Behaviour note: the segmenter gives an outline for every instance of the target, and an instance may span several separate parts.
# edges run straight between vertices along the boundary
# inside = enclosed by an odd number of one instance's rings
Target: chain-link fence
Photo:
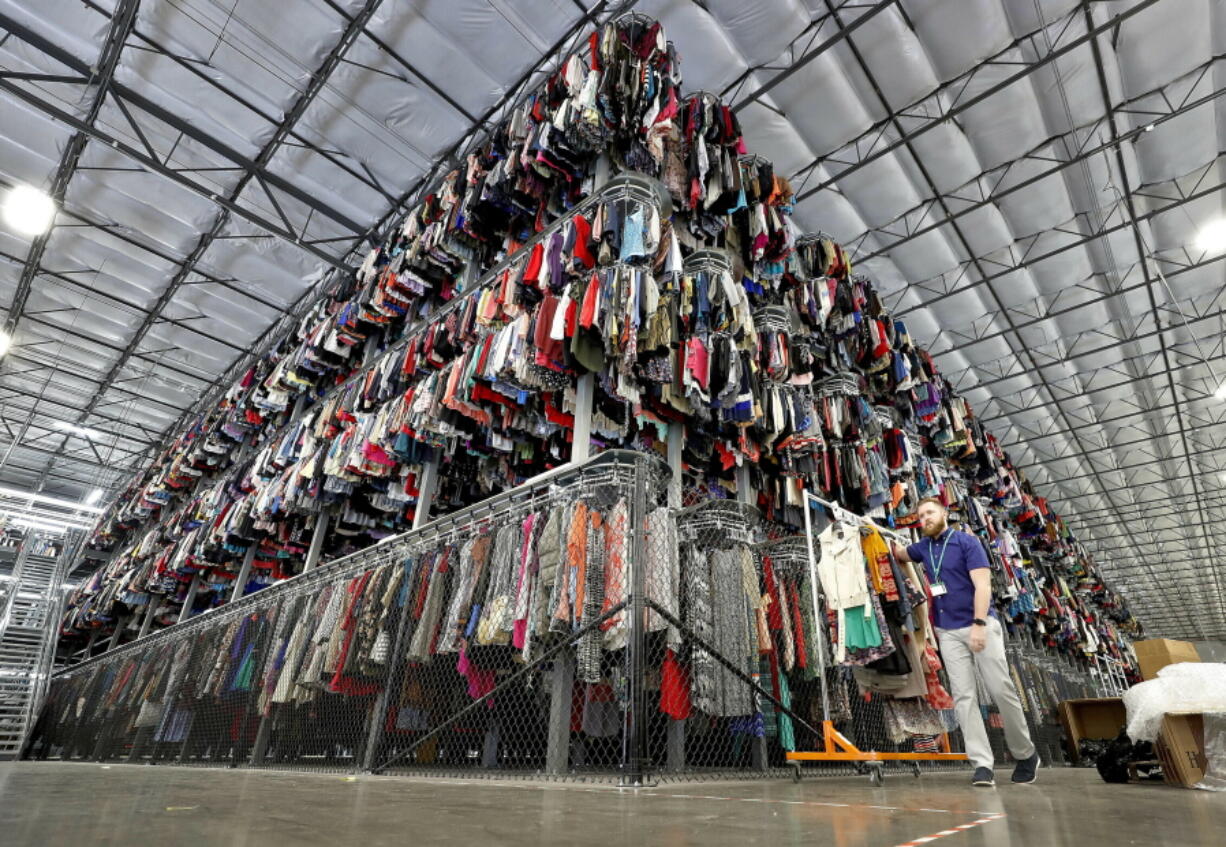
[[[1026,634],[1017,634],[1006,638],[1006,650],[1010,673],[1020,697],[1032,738],[1044,763],[1052,765],[1068,764],[1067,748],[1058,708],[1062,700],[1113,696],[1101,678],[1092,672],[1088,664],[1063,654],[1053,653],[1035,644]],[[999,726],[999,717],[986,695],[980,694],[989,725],[989,738],[999,761],[1003,761],[1006,753],[1003,731]]]
[[[27,753],[34,758],[450,776],[542,776],[642,783],[648,779],[688,779],[789,773],[787,754],[822,749],[827,722],[862,751],[919,753],[958,749],[938,659],[916,624],[923,613],[905,602],[907,575],[890,571],[871,610],[883,643],[869,650],[841,630],[830,593],[818,590],[809,539],[792,527],[764,521],[754,507],[735,499],[705,499],[685,508],[664,464],[648,455],[615,451],[553,473],[430,524],[73,667],[55,677]],[[1085,692],[1077,680],[1011,642],[1013,667],[1030,714],[1049,727],[1057,700]],[[864,763],[842,761],[815,766],[818,773],[846,773]],[[899,690],[899,679],[924,690]]]
[[[650,534],[671,526],[664,504],[665,472],[648,456],[612,451],[431,523],[429,527],[388,541],[57,674],[27,752],[34,758],[389,772],[628,773],[629,734],[646,730],[635,722],[644,688],[629,681],[643,678],[641,615],[644,591],[632,584]]]

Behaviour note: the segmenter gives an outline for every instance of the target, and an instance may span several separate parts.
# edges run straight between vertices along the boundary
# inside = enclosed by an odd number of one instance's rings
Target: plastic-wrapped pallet
[[[1159,671],[1156,679],[1140,683],[1126,691],[1123,698],[1127,712],[1127,734],[1134,741],[1157,741],[1164,715],[1170,713],[1203,713],[1226,712],[1226,664],[1206,663],[1181,663],[1168,666]]]

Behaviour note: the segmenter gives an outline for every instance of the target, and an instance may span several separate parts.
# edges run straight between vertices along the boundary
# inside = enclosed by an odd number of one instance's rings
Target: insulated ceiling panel
[[[992,431],[1055,503],[1154,632],[1179,637],[1226,637],[1226,572],[1208,541],[1226,511],[1226,404],[1213,396],[1226,376],[1226,263],[1193,246],[1201,226],[1226,214],[1226,6],[1223,0],[882,0],[642,1],[617,4],[582,0],[303,0],[274,4],[253,0],[0,0],[0,188],[26,182],[62,191],[62,209],[48,238],[31,240],[0,228],[0,302],[17,343],[0,367],[1,480],[69,497],[122,483],[208,390],[220,384],[322,278],[447,166],[456,149],[601,19],[630,8],[660,19],[681,57],[686,90],[708,89],[735,105],[750,145],[793,179],[798,229],[827,232],[842,241]],[[61,427],[66,423],[95,431],[86,443]]]

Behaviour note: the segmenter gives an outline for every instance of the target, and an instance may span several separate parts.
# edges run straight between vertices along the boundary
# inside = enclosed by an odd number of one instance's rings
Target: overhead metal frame
[[[1107,22],[1077,37],[1049,46],[1039,42],[1048,26],[1043,26],[1016,40],[1002,51],[979,63],[968,72],[938,87],[936,91],[902,109],[886,108],[886,117],[874,123],[869,129],[834,153],[817,157],[809,165],[797,172],[796,203],[801,203],[874,162],[905,147],[942,124],[955,121],[958,116],[1088,42],[1100,33],[1109,31],[1160,0],[1140,0],[1136,4],[1116,14]],[[971,97],[962,96],[986,69],[999,66],[1016,67],[1020,64],[1022,68]],[[1007,54],[1019,48],[1026,43],[1037,56],[1030,61],[1003,58]],[[807,177],[821,169],[829,171],[831,176],[811,188],[806,188]],[[892,126],[899,132],[897,139],[886,141],[885,129]],[[910,128],[903,128],[903,119],[918,123]],[[832,169],[836,165],[842,166],[837,172]]]
[[[972,256],[969,263],[981,278],[986,278],[988,273],[982,260],[978,258],[960,222],[953,218],[950,204],[942,194],[898,115],[894,111],[871,69],[852,38],[848,36],[846,43],[855,63],[870,85],[881,108],[889,115],[888,121],[900,138],[895,149],[900,148],[906,152],[943,214],[950,219],[949,228],[967,256]],[[1019,333],[998,292],[989,282],[986,289],[1018,343],[1014,350],[1020,350],[1020,355],[1029,361],[1032,368],[1041,373],[1041,369]],[[1051,394],[1056,413],[1067,425],[1072,426],[1065,410],[1052,389],[1041,379],[1040,384]],[[1114,502],[1110,487],[1091,465],[1092,475],[1102,494],[1110,504]],[[1140,543],[1127,523],[1118,523],[1129,537],[1133,546],[1140,550]],[[829,0],[824,0],[827,10],[841,27],[841,17]],[[1027,72],[1032,72],[1050,59],[1042,59],[1028,66]],[[1066,48],[1049,49],[1045,56],[1055,58]],[[1073,437],[1081,450],[1085,449],[1074,432]]]
[[[454,165],[460,153],[484,139],[484,133],[496,116],[521,98],[528,83],[551,61],[558,61],[559,52],[590,23],[598,19],[611,7],[610,16],[623,14],[631,10],[638,0],[624,0],[620,3],[601,0],[582,16],[492,105],[477,119],[435,163],[430,170],[413,183],[400,197],[396,198],[380,218],[351,243],[346,255],[349,261],[354,261],[363,246],[374,241],[411,202],[425,194],[447,168]],[[235,378],[268,351],[292,320],[296,319],[330,281],[327,277],[318,285],[304,292],[297,301],[286,310],[283,318],[270,326],[252,346],[249,354],[239,358],[203,392],[200,399],[171,429],[172,433],[187,420],[215,402],[219,393],[224,391]],[[380,47],[384,45],[364,28],[362,32]]]
[[[322,201],[316,196],[269,170],[266,161],[253,160],[139,93],[120,83],[112,83],[107,93],[125,115],[142,146],[137,147],[82,121],[72,114],[13,81],[0,77],[0,88],[55,120],[87,135],[121,153],[147,170],[157,174],[204,198],[228,212],[297,247],[329,265],[344,266],[336,254],[307,243],[297,227],[286,220],[274,221],[237,203],[234,197],[223,197],[212,187],[189,178],[184,171],[172,167],[150,146],[140,125],[141,113],[147,114],[208,149],[232,165],[234,170],[243,173],[244,184],[255,179],[276,207],[277,203],[271,190],[275,189],[351,232],[360,233],[365,227]],[[84,78],[89,76],[89,64],[10,17],[0,13],[0,27]]]
[[[269,186],[266,169],[277,151],[322,89],[348,49],[381,5],[382,0],[367,0],[361,11],[349,21],[340,38],[329,52],[277,127],[273,135],[264,145],[254,160],[252,168],[247,170],[234,186],[208,231],[204,233],[144,318],[125,349],[103,378],[98,389],[78,415],[75,422],[79,425],[90,416],[140,347],[149,331],[160,318],[162,312],[194,271],[196,265],[229,223],[232,212],[230,204],[236,205],[248,185],[254,179],[276,208],[287,230],[293,231],[293,225],[285,214]],[[40,491],[48,476],[45,470],[36,484],[35,490]]]
[[[118,4],[96,65],[96,74],[92,67],[86,83],[94,89],[88,107],[82,119],[85,127],[92,128],[105,101],[116,71],[123,48],[135,22],[139,0],[121,0]],[[31,243],[19,281],[4,322],[4,331],[11,336],[23,315],[33,281],[40,267],[47,243],[53,231],[50,227],[46,232],[35,237]],[[90,137],[87,131],[80,129],[73,134],[62,153],[48,192],[58,207],[63,204],[65,194]]]
[[[958,205],[949,217],[932,217],[933,202],[930,198],[904,212],[889,224],[870,228],[848,245],[861,263],[883,256],[900,247],[984,208],[997,204],[1004,199],[1079,164],[1127,143],[1133,143],[1161,125],[1226,96],[1226,89],[1215,89],[1193,100],[1192,91],[1223,59],[1215,58],[1179,78],[1110,107],[1108,112],[1088,123],[1050,137],[1018,158],[981,172],[963,184],[966,191],[946,192]],[[1119,131],[1109,140],[1093,143],[1110,118],[1120,115],[1139,116],[1149,122],[1130,131]],[[1044,167],[1042,171],[1006,185],[1009,175],[1027,162]],[[1159,98],[1166,108],[1141,108],[1142,102]],[[1070,155],[1055,157],[1046,151],[1061,145]],[[1175,92],[1187,87],[1189,77],[1197,80],[1191,89],[1181,96]],[[875,248],[866,253],[870,240]]]
[[[1045,157],[1040,147],[1025,157],[1051,164],[1044,172],[1002,189],[1009,166],[984,175],[997,188],[974,198],[939,193],[930,175],[924,174],[932,196],[924,200],[924,204],[903,216],[903,229],[901,233],[892,230],[892,226],[882,227],[858,240],[861,246],[866,245],[870,236],[882,246],[867,258],[887,255],[890,250],[932,231],[945,227],[965,249],[967,257],[957,270],[932,281],[913,283],[892,297],[900,300],[913,292],[921,292],[922,302],[904,309],[904,313],[933,305],[967,290],[983,287],[999,308],[990,315],[1005,325],[999,330],[994,319],[982,334],[969,338],[963,333],[948,329],[948,340],[961,347],[996,338],[1014,339],[1027,351],[1026,359],[1043,384],[1035,392],[1044,392],[1051,397],[1037,404],[1011,408],[1008,414],[984,418],[990,424],[1006,421],[1020,432],[1027,428],[1012,421],[1012,416],[1029,409],[1055,410],[1063,426],[1050,428],[1032,437],[1037,444],[1051,437],[1066,436],[1072,438],[1078,449],[1071,454],[1088,465],[1092,471],[1061,479],[1052,474],[1053,484],[1065,487],[1092,479],[1103,492],[1075,495],[1079,497],[1097,497],[1111,504],[1107,512],[1125,514],[1132,504],[1117,503],[1103,486],[1099,473],[1141,469],[1142,465],[1125,462],[1125,467],[1099,469],[1094,445],[1099,437],[1092,430],[1105,424],[1145,423],[1149,415],[1159,412],[1173,412],[1179,420],[1180,449],[1177,454],[1156,456],[1155,460],[1165,462],[1182,461],[1190,470],[1193,465],[1193,448],[1198,445],[1197,437],[1182,420],[1195,413],[1180,397],[1173,375],[1174,370],[1195,367],[1196,361],[1179,363],[1178,358],[1194,359],[1168,343],[1163,334],[1181,327],[1161,326],[1159,315],[1163,308],[1152,295],[1153,276],[1146,262],[1146,251],[1137,249],[1143,260],[1135,264],[1143,280],[1107,291],[1093,293],[1094,300],[1067,305],[1067,294],[1043,295],[1033,304],[1006,307],[993,289],[993,282],[1016,270],[1024,268],[1127,229],[1139,234],[1139,226],[1161,214],[1222,191],[1226,184],[1205,188],[1198,185],[1186,191],[1176,183],[1173,196],[1155,195],[1161,207],[1139,213],[1131,206],[1135,190],[1112,212],[1121,219],[1095,227],[1084,227],[1074,243],[1064,244],[1040,256],[1032,255],[1040,239],[1018,242],[1022,249],[1011,261],[1001,262],[992,257],[976,257],[956,223],[970,213],[1093,156],[1119,152],[1120,146],[1134,140],[1143,129],[1122,133],[1113,125],[1110,140],[1091,146],[1087,142],[1103,125],[1114,124],[1116,115],[1135,113],[1142,95],[1115,106],[1107,102],[1105,115],[1093,127],[1073,129],[1061,143],[1058,137],[1048,141],[1045,147],[1063,143],[1071,152],[1067,158]],[[817,192],[833,186],[834,182],[894,151],[907,151],[923,171],[924,164],[914,152],[912,141],[946,121],[956,123],[959,114],[1030,75],[1036,70],[1085,45],[1096,51],[1098,37],[1117,29],[1122,21],[1153,5],[1158,0],[1143,0],[1095,27],[1087,2],[1061,19],[1063,27],[1054,44],[1044,47],[1040,42],[1041,32],[1053,25],[1047,23],[1015,40],[1003,50],[966,73],[941,85],[936,92],[902,109],[892,109],[879,93],[888,115],[850,145],[819,157],[798,176],[806,180],[824,168],[832,175],[824,182],[811,189],[801,181],[797,200],[803,200]],[[1081,421],[1078,412],[1064,406],[1087,392],[1071,392],[1042,370],[1058,364],[1068,364],[1091,354],[1132,344],[1147,338],[1157,338],[1166,369],[1168,401],[1148,404],[1124,415],[1099,420]],[[1080,337],[1056,356],[1050,356],[1041,350],[1028,351],[1020,332],[1060,314],[1070,314],[1092,302],[1105,302],[1143,289],[1151,299],[1151,312],[1131,331],[1111,340],[1106,347],[1076,350],[1081,341]],[[497,104],[476,120],[403,57],[396,55],[362,24],[357,27],[359,35],[368,39],[472,122],[472,126],[435,165],[399,198],[394,199],[368,172],[363,173],[328,150],[313,150],[381,194],[390,203],[387,212],[375,225],[360,232],[346,253],[329,253],[337,257],[350,257],[389,224],[402,208],[434,182],[441,171],[452,165],[461,150],[477,141],[481,131],[499,111],[519,98],[521,90],[551,56],[547,53]],[[819,12],[810,26],[794,40],[788,51],[789,63],[762,87],[733,105],[742,110],[752,102],[763,102],[770,91],[830,46],[846,41],[854,53],[851,32],[873,17],[894,6],[909,27],[905,9],[891,0],[874,4],[861,2],[827,3],[825,13]],[[137,29],[131,32],[129,42],[166,56],[256,114],[259,109],[226,89],[187,59],[176,56]],[[1095,386],[1093,380],[1107,373],[1124,373],[1154,354],[1142,353],[1126,357],[1123,364],[1096,368],[1086,381],[1089,392],[1148,383],[1157,377],[1132,374],[1124,381]],[[973,365],[957,375],[959,387],[966,391],[978,387],[989,388],[1015,376],[1007,365],[996,368],[994,373],[991,365]],[[201,394],[215,396],[216,391],[225,387],[250,357],[239,356],[232,365],[216,377],[193,374],[181,369],[170,371],[205,384]],[[1220,90],[1196,99],[1169,103],[1170,108],[1149,118],[1152,124],[1160,124],[1214,101],[1224,92]],[[309,292],[288,308],[264,303],[282,312],[282,317],[253,345],[259,350],[266,349],[290,318],[298,314],[315,292]],[[1006,66],[1021,69],[970,99],[962,95],[974,85],[977,75]],[[550,52],[554,53],[589,21],[604,13],[612,4],[601,2],[585,13]],[[1206,267],[1218,258],[1194,260],[1190,256],[1185,264],[1165,257],[1150,257],[1149,261],[1177,264],[1167,277]],[[751,67],[724,90],[737,98],[758,72],[777,69],[776,64]],[[1216,508],[1212,495],[1196,490],[1200,530],[1205,533],[1205,512]],[[1087,21],[1087,32],[1074,39],[1062,38],[1077,14]],[[244,180],[259,179],[275,208],[278,202],[268,190],[258,169],[244,169]],[[331,0],[323,0],[349,23],[348,33],[360,16],[351,16]],[[315,147],[294,133],[291,126],[283,143]],[[161,435],[172,435],[177,427],[201,406],[197,403]],[[1223,316],[1225,309],[1198,316],[1190,321],[1197,325]],[[1136,544],[1135,531],[1117,521],[1111,523],[1123,532],[1122,537]],[[121,349],[121,361],[143,358],[134,342],[128,352]],[[837,27],[835,35],[814,48],[830,22]],[[1027,442],[1004,442],[1006,447],[1033,449],[1037,455],[1043,451]],[[1019,62],[1005,54],[1025,52],[1027,47],[1034,58]],[[860,16],[843,26],[839,13],[860,11]],[[91,0],[85,0],[86,4],[101,14],[119,17],[119,8],[113,15]],[[233,287],[235,291],[250,296],[232,281],[202,280]],[[1079,131],[1086,133],[1083,142],[1069,147],[1069,141]],[[985,373],[994,374],[988,379],[972,385],[970,378]],[[1139,454],[1148,455],[1138,439],[1122,446],[1136,446]],[[1075,509],[1070,513],[1069,522],[1074,524],[1085,510]],[[83,334],[77,334],[84,342],[109,346]],[[111,95],[131,105],[135,101],[121,93]],[[75,78],[66,75],[44,75],[64,82]],[[146,310],[142,325],[160,309]],[[943,217],[939,219],[929,217],[934,209],[941,209]],[[191,258],[176,261],[169,257],[181,270]],[[95,222],[84,225],[96,225],[114,234],[114,230]],[[119,372],[117,366],[108,382],[115,382]],[[612,11],[618,13],[634,5],[630,3]],[[1096,67],[1102,72],[1101,57],[1096,55]],[[60,327],[44,321],[44,326],[60,331]],[[282,224],[289,224],[282,211],[278,209]],[[345,266],[344,259],[338,258],[332,265]],[[1134,268],[1128,268],[1124,281],[1133,275]],[[867,64],[860,58],[861,69],[867,74]],[[180,328],[197,331],[189,322]],[[35,274],[47,270],[36,263]],[[1213,447],[1210,454],[1215,456],[1221,448]],[[1219,358],[1216,352],[1208,358],[1216,362]],[[165,367],[163,362],[149,362],[158,367]],[[134,306],[115,299],[117,305]],[[266,221],[275,228],[280,228],[275,221]],[[1053,298],[1046,306],[1040,300]],[[182,279],[178,285],[193,283]],[[1177,476],[1171,482],[1186,478]]]
[[[355,254],[440,175],[441,170],[453,162],[458,150],[475,143],[494,117],[523,94],[524,88],[545,65],[558,60],[558,52],[589,23],[609,11],[611,15],[623,14],[635,5],[636,0],[617,3],[602,0],[582,15],[554,45],[494,104],[456,142],[448,153],[438,159],[434,167],[398,198],[393,200],[382,217],[356,237],[342,255],[344,259],[332,263],[339,269],[347,269]],[[281,315],[250,347],[250,352],[239,357],[220,374],[210,379],[190,375],[207,383],[198,392],[198,401],[183,411],[161,434],[163,439],[172,438],[191,418],[216,401],[218,393],[225,390],[241,371],[270,348],[331,280],[325,277],[319,284],[308,289],[289,307],[279,308]],[[356,16],[342,15],[347,22],[345,34],[324,64],[332,64],[326,73],[316,73],[312,81],[317,91],[327,84],[327,79],[343,59],[343,53],[356,34],[364,35],[404,66],[406,62],[366,28],[378,3],[367,3],[362,13]],[[148,47],[186,66],[192,63],[168,52],[153,40],[137,30],[133,36],[144,41]],[[214,87],[248,108],[255,108],[217,82]],[[298,138],[293,131],[294,121],[284,120],[281,125],[287,138]]]

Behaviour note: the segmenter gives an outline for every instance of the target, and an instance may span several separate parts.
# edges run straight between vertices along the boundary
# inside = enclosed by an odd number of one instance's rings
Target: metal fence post
[[[550,695],[550,707],[546,753],[546,773],[554,775],[564,773],[569,765],[571,716],[575,671],[575,659],[573,647],[567,646],[561,650],[553,662]]]
[[[646,469],[642,460],[637,460],[634,471],[634,498],[630,512],[631,528],[629,605],[630,629],[627,655],[628,663],[629,713],[626,731],[627,735],[625,768],[622,784],[640,787],[644,781],[647,758],[647,722],[646,661],[645,604],[646,570],[644,559],[646,547],[644,538],[647,518],[646,497]]]
[[[680,509],[683,504],[683,459],[684,425],[680,420],[670,423],[666,440],[667,450],[667,459],[671,474],[668,490],[668,504],[671,509]],[[686,768],[686,719],[675,719],[670,717],[667,724],[666,763],[667,770],[678,773]],[[679,551],[671,551],[671,555],[679,555]]]
[[[405,648],[404,643],[410,618],[410,604],[407,598],[401,610],[388,659],[387,678],[384,686],[377,696],[371,711],[361,761],[361,770],[368,773],[373,771],[376,756],[383,737],[386,721],[387,710],[392,701],[393,689],[398,689],[400,681],[403,677],[404,657]],[[397,567],[405,567],[402,561]]]

